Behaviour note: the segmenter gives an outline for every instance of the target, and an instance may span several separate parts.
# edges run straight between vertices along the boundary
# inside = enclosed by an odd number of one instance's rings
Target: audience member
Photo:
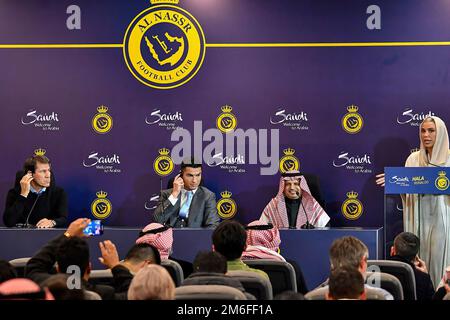
[[[254,296],[246,292],[240,281],[231,277],[226,275],[227,269],[227,262],[224,256],[217,252],[199,252],[194,261],[194,272],[182,282],[182,286],[191,285],[223,285],[232,287],[237,289],[244,293],[248,300],[255,300]]]
[[[366,300],[366,296],[363,275],[357,269],[353,268],[348,268],[345,267],[341,268],[332,269],[329,279],[329,289],[326,298],[328,300]]]
[[[173,238],[173,229],[166,225],[163,225],[159,223],[150,223],[140,232],[139,237],[136,241],[136,243],[146,243],[151,245],[158,249],[159,253],[160,251],[161,260],[165,260],[169,259],[178,262],[182,268],[184,276],[188,277],[193,271],[192,263],[182,260],[174,258],[176,257],[171,256],[172,252]]]
[[[158,265],[148,265],[140,270],[134,277],[128,291],[128,300],[173,300],[175,297],[175,286],[173,281],[166,269]]]
[[[390,260],[404,262],[411,266],[414,272],[416,287],[416,292],[417,300],[431,300],[434,294],[434,289],[432,281],[426,267],[425,262],[418,257],[420,246],[420,239],[412,233],[408,232],[403,232],[395,237],[394,244],[391,248],[390,255],[391,255]]]
[[[54,298],[48,289],[42,289],[36,283],[29,279],[21,278],[15,278],[6,281],[0,284],[0,300],[54,300]]]
[[[231,220],[225,220],[219,224],[219,226],[212,233],[213,250],[218,252],[226,258],[228,271],[237,270],[250,271],[258,273],[268,278],[268,276],[264,271],[252,268],[242,262],[241,257],[246,248],[246,242],[247,234],[243,226],[239,222]]]
[[[7,261],[3,260],[0,260],[0,283],[1,283],[10,279],[17,278],[17,273],[13,266]]]

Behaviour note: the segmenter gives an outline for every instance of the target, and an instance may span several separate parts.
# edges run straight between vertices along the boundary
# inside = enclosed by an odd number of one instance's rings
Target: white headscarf
[[[419,166],[445,166],[448,159],[449,153],[449,139],[447,129],[445,124],[440,118],[435,116],[431,116],[424,119],[420,126],[419,131],[420,146],[419,157]],[[430,121],[431,118],[436,126],[436,139],[433,147],[432,156],[430,160],[428,160],[427,154],[421,138],[421,130],[423,125],[426,121]]]

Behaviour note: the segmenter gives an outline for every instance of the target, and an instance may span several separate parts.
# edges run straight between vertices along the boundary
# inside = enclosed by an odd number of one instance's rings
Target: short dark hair
[[[56,262],[58,263],[60,273],[66,273],[69,266],[77,265],[80,269],[81,275],[85,275],[84,274],[89,265],[90,260],[89,247],[86,241],[78,237],[71,237],[63,240],[60,244],[57,250],[56,258]]]
[[[68,289],[67,283],[69,278],[68,274],[59,273],[51,276],[42,282],[40,286],[44,288],[47,287],[52,294],[55,300],[85,300],[84,290],[80,289]]]
[[[303,294],[302,293],[290,290],[286,291],[284,291],[278,294],[274,297],[274,300],[305,300],[305,298]]]
[[[183,159],[182,163],[181,164],[181,172],[183,172],[187,167],[196,168],[202,168],[202,166],[201,162],[200,162],[193,157],[191,157],[189,158]]]
[[[363,294],[365,289],[364,284],[364,279],[361,273],[357,269],[353,268],[337,268],[332,270],[329,279],[329,296],[333,299],[359,299],[362,294]]]
[[[220,273],[225,274],[227,271],[227,261],[225,257],[221,254],[217,252],[210,252],[202,251],[197,254],[193,263],[193,268],[194,272],[201,272]]]
[[[153,246],[147,243],[140,243],[132,246],[129,250],[125,258],[125,260],[131,261],[133,263],[140,263],[144,261],[148,260],[155,264],[159,265],[161,264],[161,260],[159,251]]]
[[[240,258],[242,254],[245,249],[246,245],[247,234],[244,228],[239,222],[232,220],[225,220],[218,225],[214,231],[212,235],[212,240],[215,250],[223,255],[228,261],[233,260]]]
[[[50,160],[45,156],[41,155],[35,155],[25,160],[23,167],[24,173],[27,173],[28,171],[32,171],[30,172],[35,173],[36,167],[36,163],[50,164]]]
[[[403,257],[409,261],[413,261],[418,253],[420,248],[420,240],[415,234],[408,232],[403,232],[395,237],[394,242],[394,247],[397,255]]]
[[[17,273],[14,267],[9,262],[4,260],[0,260],[0,283],[4,282],[10,279],[17,278]]]

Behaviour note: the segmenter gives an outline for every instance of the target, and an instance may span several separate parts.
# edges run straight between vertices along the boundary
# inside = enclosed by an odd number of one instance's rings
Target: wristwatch
[[[71,236],[69,232],[67,230],[64,234],[65,237],[70,238]]]

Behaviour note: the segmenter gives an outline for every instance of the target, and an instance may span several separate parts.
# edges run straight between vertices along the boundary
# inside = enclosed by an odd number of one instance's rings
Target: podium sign
[[[450,176],[450,167],[385,167],[385,194],[450,194],[450,182],[448,177]]]

